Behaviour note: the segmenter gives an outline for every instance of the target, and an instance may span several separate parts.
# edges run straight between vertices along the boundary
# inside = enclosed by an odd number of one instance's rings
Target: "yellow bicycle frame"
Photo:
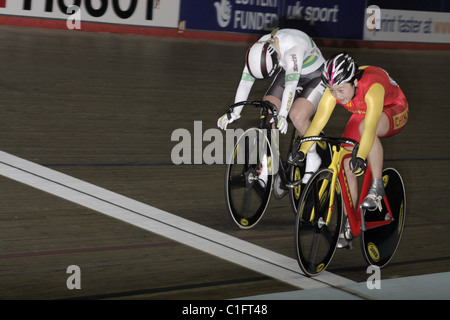
[[[351,155],[352,152],[342,147],[337,151],[337,146],[332,146],[332,150],[333,156],[330,164],[328,168],[333,172],[331,183],[331,192],[329,202],[327,217],[326,221],[326,225],[328,225],[331,219],[331,215],[333,210],[333,205],[335,196],[336,186],[336,182],[340,172],[341,168],[341,164],[343,160],[347,155]],[[322,198],[328,186],[328,180],[322,184],[320,191],[319,192],[319,199]],[[311,214],[310,221],[311,221],[315,218],[314,208]],[[349,194],[349,191],[346,179],[344,179],[345,183],[346,190]],[[349,197],[350,205],[352,205],[351,197]]]

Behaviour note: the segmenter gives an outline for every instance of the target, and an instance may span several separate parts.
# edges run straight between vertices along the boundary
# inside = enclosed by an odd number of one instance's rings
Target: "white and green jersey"
[[[318,70],[322,66],[325,61],[321,52],[312,39],[305,33],[299,30],[291,29],[279,29],[275,35],[279,41],[280,52],[281,56],[279,66],[285,70],[285,87],[281,104],[280,115],[287,117],[293,102],[298,83],[301,77]],[[235,102],[239,102],[247,99],[253,85],[255,78],[251,76],[245,65],[235,98]],[[271,35],[267,34],[260,38],[259,41],[264,41],[269,39]],[[240,113],[240,110],[236,110],[234,111]]]

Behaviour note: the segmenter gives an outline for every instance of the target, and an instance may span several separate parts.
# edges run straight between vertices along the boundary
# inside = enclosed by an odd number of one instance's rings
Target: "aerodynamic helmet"
[[[276,31],[272,33],[270,40],[265,41],[259,41],[254,44],[248,49],[246,57],[246,65],[250,73],[254,78],[259,79],[263,79],[268,78],[273,75],[278,67],[279,62],[278,57],[279,52],[274,43],[274,38]]]

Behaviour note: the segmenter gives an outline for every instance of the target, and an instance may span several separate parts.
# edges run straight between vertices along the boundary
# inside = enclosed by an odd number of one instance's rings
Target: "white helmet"
[[[277,68],[279,63],[278,56],[278,52],[276,47],[273,43],[273,36],[267,41],[258,41],[248,49],[246,57],[246,65],[250,73],[254,78],[259,79],[263,79],[268,78],[273,75]]]

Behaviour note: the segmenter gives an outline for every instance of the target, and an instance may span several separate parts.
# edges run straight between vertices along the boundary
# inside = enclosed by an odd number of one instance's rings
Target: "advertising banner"
[[[275,0],[270,1],[232,0],[206,0],[202,1],[192,0],[181,0],[180,20],[184,21],[184,27],[189,30],[222,31],[244,33],[261,33],[261,31],[268,31],[278,26],[279,22],[279,1]]]
[[[73,20],[78,19],[81,21],[138,26],[147,26],[168,27],[177,28],[178,26],[180,0],[75,0],[0,0],[0,15],[20,17],[28,17],[48,19],[57,19],[66,20],[69,18]]]
[[[450,43],[450,14],[447,12],[434,12],[384,9],[377,7],[368,8],[366,15],[366,25],[364,28],[364,40],[381,41],[410,42],[437,43]]]
[[[301,30],[313,37],[322,38],[362,40],[363,32],[365,5],[365,1],[357,0],[320,0],[322,1],[313,0],[305,1],[285,0],[282,21],[282,27],[296,28]]]
[[[355,0],[340,1],[336,0],[303,0],[299,1],[291,0],[206,0],[202,1],[194,0],[181,0],[180,20],[184,22],[185,29],[191,30],[219,31],[240,33],[261,34],[266,33],[276,27],[289,28],[296,28],[306,32],[313,37],[331,38],[362,39],[362,34],[365,5],[365,1]]]

